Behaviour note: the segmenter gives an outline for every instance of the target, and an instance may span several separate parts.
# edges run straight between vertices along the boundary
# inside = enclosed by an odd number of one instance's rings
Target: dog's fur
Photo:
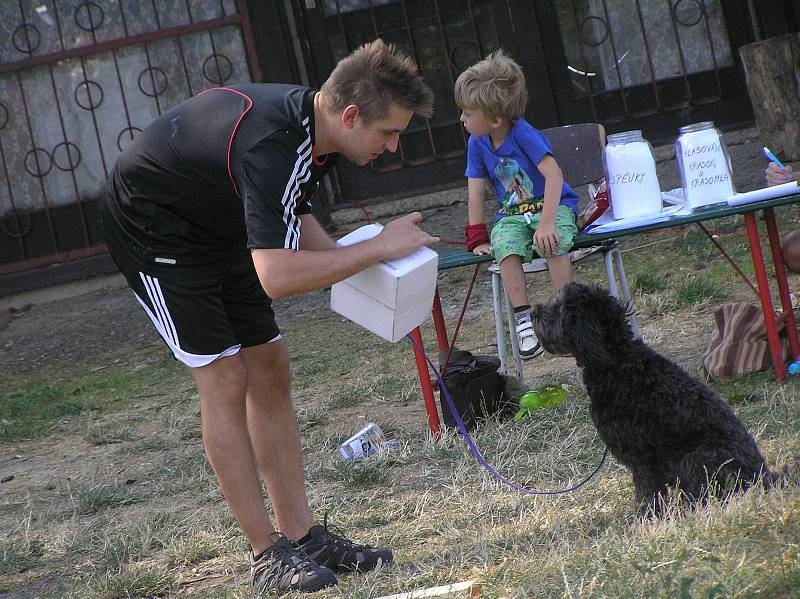
[[[704,384],[633,336],[623,306],[605,290],[595,286],[570,283],[561,290],[552,304],[536,306],[532,311],[535,332],[546,350],[556,355],[572,355],[583,372],[583,378],[591,403],[591,418],[611,454],[632,472],[636,497],[642,514],[662,514],[668,494],[677,490],[683,499],[693,502],[705,499],[713,489],[738,490],[757,483],[767,486],[777,483],[780,478],[769,470],[754,440],[729,406]]]

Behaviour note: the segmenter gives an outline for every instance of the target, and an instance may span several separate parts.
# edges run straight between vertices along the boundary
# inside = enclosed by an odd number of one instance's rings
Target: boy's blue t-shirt
[[[467,164],[465,176],[469,178],[489,178],[494,188],[499,209],[496,220],[508,215],[540,212],[542,210],[545,179],[536,166],[546,154],[552,154],[550,143],[544,135],[532,126],[523,118],[518,118],[513,124],[509,134],[498,149],[493,150],[489,135],[477,137],[471,136],[468,141]],[[578,196],[565,180],[562,187],[560,204],[568,206],[577,215]]]

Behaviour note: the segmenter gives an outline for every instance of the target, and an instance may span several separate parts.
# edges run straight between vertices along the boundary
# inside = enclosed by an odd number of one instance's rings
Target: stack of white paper
[[[620,219],[614,219],[606,214],[603,215],[582,231],[587,234],[596,234],[627,229],[656,223],[667,220],[672,216],[677,214],[683,207],[682,205],[674,205],[661,208],[661,212],[649,215],[631,217]]]
[[[759,201],[792,195],[800,193],[800,189],[795,181],[787,183],[743,193],[733,194],[727,198],[727,204],[734,206]]]
[[[331,295],[331,309],[372,332],[392,342],[396,342],[422,323],[431,312],[438,268],[438,254],[425,246],[407,256],[397,259],[383,261],[332,286]],[[359,228],[336,242],[344,246],[374,238],[383,228],[378,223]]]

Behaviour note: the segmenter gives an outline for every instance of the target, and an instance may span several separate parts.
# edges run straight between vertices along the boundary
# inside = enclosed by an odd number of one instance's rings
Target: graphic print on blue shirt
[[[523,214],[527,212],[536,212],[542,209],[545,179],[537,167],[546,154],[553,155],[550,143],[542,133],[532,126],[523,118],[518,118],[514,122],[507,136],[497,148],[493,147],[490,135],[470,136],[468,143],[465,176],[469,178],[488,179],[494,189],[498,210],[495,220],[511,214]],[[560,204],[567,206],[577,215],[578,196],[565,180],[561,191]]]
[[[539,212],[543,206],[543,197],[534,197],[534,188],[532,180],[515,159],[503,157],[499,159],[494,170],[494,175],[505,186],[506,194],[500,202],[499,213],[503,216]]]

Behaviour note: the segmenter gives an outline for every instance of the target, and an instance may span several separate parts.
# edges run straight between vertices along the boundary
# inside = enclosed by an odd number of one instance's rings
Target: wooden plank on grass
[[[432,598],[441,599],[461,597],[475,597],[479,596],[479,588],[474,581],[466,581],[457,583],[423,589],[380,597],[375,599],[415,599]]]

